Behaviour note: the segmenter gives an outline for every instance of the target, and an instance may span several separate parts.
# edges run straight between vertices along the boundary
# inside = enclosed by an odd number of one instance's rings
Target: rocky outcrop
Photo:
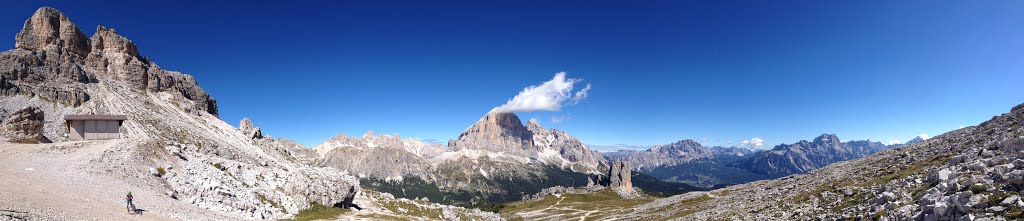
[[[250,139],[259,139],[263,138],[260,128],[256,127],[254,127],[253,122],[247,118],[243,118],[240,122],[239,125],[239,129],[241,133]]]
[[[139,54],[137,47],[129,40],[121,36],[114,30],[99,26],[91,39],[91,50],[86,59],[85,63],[89,70],[102,78],[121,83],[136,91],[142,91],[147,88],[149,77],[149,62],[143,59]]]
[[[48,7],[42,7],[35,12],[30,19],[26,21],[23,30],[16,35],[16,40],[15,47],[21,49],[36,51],[51,49],[62,49],[82,57],[86,56],[89,52],[89,41],[85,34],[64,15],[55,9]]]
[[[580,140],[568,134],[567,132],[555,129],[548,130],[539,124],[536,119],[532,119],[527,122],[527,128],[531,135],[535,148],[538,152],[536,156],[538,159],[545,163],[557,165],[569,165],[570,170],[587,173],[599,173],[598,169],[603,167],[607,164],[601,153],[591,149]]]
[[[127,89],[124,93],[166,92],[172,94],[167,99],[183,110],[197,114],[203,112],[218,116],[216,101],[197,85],[193,76],[176,72],[163,70],[140,54],[135,44],[112,29],[100,26],[92,37],[88,38],[71,22],[69,18],[53,8],[44,7],[36,11],[16,37],[16,49],[0,53],[0,95],[11,96],[18,95],[37,96],[51,102],[77,107],[90,100],[89,87],[95,83],[103,83],[114,86],[122,86]]]
[[[6,136],[9,142],[28,143],[40,143],[46,141],[43,135],[44,131],[44,112],[35,107],[26,107],[10,114],[3,122],[2,126],[4,136]]]
[[[479,149],[523,153],[530,152],[533,148],[533,144],[532,133],[523,125],[521,120],[514,113],[508,112],[491,111],[460,134],[458,139],[449,142],[449,146],[459,148]]]
[[[291,175],[285,183],[283,188],[285,192],[291,195],[293,199],[297,199],[301,202],[313,202],[325,205],[346,208],[352,206],[353,200],[360,189],[358,180],[351,176],[343,176],[341,171],[323,172],[320,167],[315,169],[307,168],[303,168],[297,171],[293,171]]]
[[[560,130],[549,130],[543,127],[535,120],[531,120],[524,125],[518,116],[510,112],[491,111],[464,131],[456,140],[449,141],[449,148],[456,150],[462,149],[481,150],[496,152],[534,159],[544,164],[564,166],[573,171],[596,174],[602,173],[602,169],[607,166],[607,162],[600,153],[591,149],[579,140]]]
[[[632,168],[628,162],[623,162],[622,161],[611,163],[608,175],[609,182],[609,187],[617,189],[618,191],[629,192],[633,192],[631,177]]]
[[[209,219],[283,219],[311,206],[310,202],[341,207],[350,205],[359,188],[359,181],[343,171],[300,164],[294,156],[304,154],[294,150],[294,142],[279,142],[272,139],[250,139],[262,137],[255,126],[246,134],[217,118],[216,102],[196,83],[195,78],[186,74],[164,70],[141,55],[138,48],[129,40],[111,29],[100,27],[91,39],[86,39],[65,16],[50,8],[41,8],[28,22],[18,37],[15,49],[0,53],[0,114],[8,118],[3,126],[6,138],[12,133],[24,138],[18,142],[45,142],[44,129],[48,135],[65,134],[51,129],[67,126],[60,120],[43,121],[43,113],[56,118],[68,114],[125,114],[129,120],[122,123],[121,129],[128,138],[109,141],[65,144],[88,150],[90,154],[74,157],[75,173],[99,179],[115,181],[160,193],[149,197],[168,197],[170,205],[188,210],[204,209],[224,217],[205,217]],[[186,220],[198,218],[164,210],[163,216]],[[38,107],[15,111],[25,106]],[[52,148],[62,144],[46,144]]]
[[[0,95],[8,96],[19,95],[36,96],[52,102],[73,106],[78,106],[89,100],[90,96],[86,92],[86,84],[96,82],[95,76],[83,70],[81,66],[83,58],[89,51],[89,42],[83,33],[64,15],[52,8],[45,7],[39,9],[25,23],[25,27],[16,35],[16,49],[0,53]]]

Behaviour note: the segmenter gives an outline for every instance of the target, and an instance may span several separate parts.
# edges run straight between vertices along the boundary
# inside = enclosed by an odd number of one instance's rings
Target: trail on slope
[[[120,171],[113,171],[109,174],[97,174],[90,172],[91,160],[101,156],[103,152],[123,143],[115,140],[109,141],[71,142],[52,144],[18,144],[0,143],[0,208],[17,212],[31,218],[63,220],[134,220],[138,219],[153,220],[178,220],[174,217],[204,217],[208,219],[226,219],[221,216],[166,196],[158,190],[139,181],[114,176]],[[138,214],[130,214],[126,207],[125,196],[131,190],[135,198],[137,208],[145,210]],[[176,215],[170,218],[169,214]]]

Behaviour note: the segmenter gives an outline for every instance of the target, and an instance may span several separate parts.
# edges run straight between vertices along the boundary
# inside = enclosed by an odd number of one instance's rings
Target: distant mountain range
[[[771,150],[760,152],[747,159],[737,162],[733,166],[749,170],[759,174],[774,176],[782,176],[791,174],[804,173],[837,162],[863,157],[890,148],[880,142],[864,141],[858,141],[842,142],[835,134],[824,134],[811,141],[802,140],[796,143],[779,145]]]
[[[364,186],[401,197],[412,198],[426,197],[432,201],[455,205],[476,206],[483,204],[513,201],[552,186],[584,186],[593,181],[591,177],[607,174],[610,162],[599,152],[591,149],[584,143],[564,131],[544,128],[535,120],[527,121],[525,125],[515,113],[491,111],[461,133],[457,139],[449,140],[447,145],[430,144],[414,139],[402,139],[397,135],[375,135],[371,131],[361,137],[339,135],[313,147],[318,158],[311,161],[313,165],[331,167],[347,171],[360,177]],[[684,184],[658,181],[654,182],[641,182],[637,187],[658,190],[701,189]]]
[[[743,183],[758,180],[775,178],[792,174],[804,173],[833,163],[867,156],[877,152],[906,144],[885,145],[880,142],[868,141],[856,141],[842,142],[835,134],[824,134],[811,141],[802,141],[792,144],[779,145],[770,150],[756,150],[740,147],[705,147],[693,140],[684,140],[665,145],[658,145],[647,150],[622,150],[608,153],[604,156],[611,161],[622,160],[636,165],[635,170],[669,182],[680,182],[702,187],[713,187]],[[907,143],[920,142],[923,138],[918,137]]]

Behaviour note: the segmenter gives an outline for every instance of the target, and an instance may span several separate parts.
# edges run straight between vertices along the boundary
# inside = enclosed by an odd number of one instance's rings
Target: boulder
[[[951,204],[953,204],[957,209],[960,213],[966,213],[970,207],[970,202],[972,194],[971,192],[967,191],[962,191],[964,192],[959,192],[950,198]]]
[[[284,185],[284,191],[299,202],[313,202],[328,206],[333,206],[346,208],[351,206],[356,195],[360,189],[359,182],[356,178],[346,175],[341,171],[331,168],[300,168],[293,171]],[[304,208],[309,205],[298,205]]]
[[[940,170],[933,170],[930,174],[929,172],[928,181],[930,183],[939,183],[951,179],[949,178],[953,178],[955,175],[951,170],[947,168],[944,168]]]
[[[41,143],[45,141],[44,135],[44,112],[36,107],[26,107],[12,113],[2,122],[3,133],[7,138],[9,142],[26,143]]]
[[[1018,185],[1024,185],[1024,171],[1020,170],[1013,170],[1007,174],[1008,180],[1011,184]]]
[[[1003,199],[1000,204],[1003,205],[1015,205],[1018,200],[1020,199],[1019,196],[1013,195],[1010,196]]]
[[[1024,168],[1024,159],[1016,159],[1011,163],[1017,168]]]

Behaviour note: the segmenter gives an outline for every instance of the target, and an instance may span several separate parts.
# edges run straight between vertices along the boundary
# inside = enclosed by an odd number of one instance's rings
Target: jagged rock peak
[[[109,29],[103,26],[98,26],[96,32],[91,39],[92,51],[95,52],[105,54],[113,54],[120,53],[129,55],[139,59],[142,59],[137,47],[132,41],[120,35],[113,29]]]
[[[651,148],[655,150],[669,148],[690,147],[703,147],[700,143],[695,141],[691,139],[684,139],[686,140],[681,140],[670,144],[664,145],[658,145]]]
[[[502,137],[512,137],[524,139],[530,137],[530,133],[518,116],[511,112],[507,112],[491,111],[471,126],[464,132],[460,135],[460,139],[467,136],[478,136],[487,139],[496,140]]]
[[[923,142],[925,139],[920,136],[916,136],[916,137],[909,141],[904,144],[904,145],[908,145],[918,143]]]
[[[840,139],[834,134],[823,134],[815,138],[814,143],[821,144],[836,144],[841,143]]]
[[[23,28],[16,36],[15,47],[28,50],[43,50],[52,46],[56,49],[63,48],[82,57],[86,56],[89,52],[89,41],[85,34],[76,26],[72,23],[68,17],[54,8],[46,7],[41,7],[25,23]]]
[[[543,127],[536,118],[531,118],[527,123],[527,128],[531,130],[541,129],[545,130],[547,129]]]

